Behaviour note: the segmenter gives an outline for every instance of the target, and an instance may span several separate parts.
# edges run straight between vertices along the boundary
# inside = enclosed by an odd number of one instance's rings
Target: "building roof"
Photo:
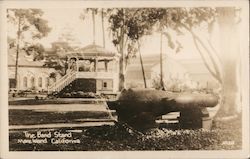
[[[154,55],[150,54],[152,55],[146,55],[142,57],[143,64],[145,71],[149,71],[155,67],[156,66],[160,64],[160,56],[158,55]],[[139,57],[137,57],[133,59],[132,58],[129,65],[128,66],[128,71],[141,71],[141,64],[139,60]],[[164,55],[163,58],[163,63],[168,66],[177,65],[181,66],[182,67],[180,63],[179,63],[173,59]]]
[[[20,49],[19,56],[18,64],[19,66],[36,67],[41,67],[45,64],[44,63],[43,61],[33,61],[33,56],[31,55],[27,55],[25,51],[21,50]],[[8,49],[8,66],[15,66],[16,60],[16,48],[10,48],[12,49]]]
[[[89,45],[88,45],[75,51],[70,52],[65,55],[68,56],[75,57],[92,56],[103,56],[105,57],[116,56],[117,54],[108,50],[101,46],[93,44]]]
[[[188,60],[179,60],[180,63],[187,69],[188,69],[190,73],[195,74],[209,74],[209,72],[202,60],[203,59],[190,59]]]

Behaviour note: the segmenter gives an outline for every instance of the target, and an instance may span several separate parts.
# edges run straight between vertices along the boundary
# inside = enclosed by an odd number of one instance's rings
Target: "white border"
[[[57,1],[52,1],[0,1],[1,16],[0,23],[0,34],[1,32],[0,45],[1,49],[0,54],[0,86],[1,90],[0,101],[1,132],[0,149],[0,158],[38,158],[51,158],[60,157],[61,159],[68,158],[131,158],[179,158],[249,158],[249,86],[249,55],[246,53],[249,53],[249,3],[247,0],[229,1],[210,1],[206,0],[200,1],[162,1],[158,0],[144,1]],[[245,27],[246,33],[244,48],[245,52],[243,60],[246,75],[244,79],[245,93],[243,113],[243,149],[238,151],[187,151],[113,151],[115,152],[107,151],[100,152],[102,151],[72,152],[67,151],[61,152],[45,152],[9,152],[8,148],[9,143],[8,124],[8,101],[7,103],[8,95],[8,86],[7,57],[7,45],[6,38],[7,40],[6,15],[6,8],[32,8],[30,7],[39,8],[73,8],[96,7],[165,7],[192,7],[209,6],[213,7],[218,6],[238,6],[246,8],[247,12],[244,16],[247,20],[248,26]]]

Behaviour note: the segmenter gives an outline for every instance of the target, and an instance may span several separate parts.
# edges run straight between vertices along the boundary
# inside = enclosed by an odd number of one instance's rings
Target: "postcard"
[[[1,158],[113,158],[249,158],[249,152],[249,1],[161,1],[64,1],[0,1],[1,17],[0,39],[1,47],[0,57],[1,61],[1,99]]]

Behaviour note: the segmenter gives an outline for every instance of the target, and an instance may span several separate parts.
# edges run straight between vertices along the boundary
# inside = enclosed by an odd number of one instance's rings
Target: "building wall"
[[[193,81],[195,81],[197,83],[198,87],[202,89],[203,88],[214,89],[219,88],[219,83],[208,73],[194,73],[190,74],[190,75]]]
[[[113,93],[113,79],[97,79],[96,84],[96,86],[97,92],[108,92]]]
[[[219,88],[219,84],[218,83],[212,76],[209,72],[208,70],[201,59],[193,59],[189,60],[181,60],[180,62],[188,71],[193,82],[195,82],[198,86],[200,88],[216,89]]]
[[[20,90],[39,90],[39,91],[48,89],[48,85],[52,83],[52,82],[49,78],[50,73],[54,71],[54,69],[50,68],[38,67],[34,67],[28,66],[30,67],[20,67],[18,68],[18,72],[17,89]],[[8,73],[9,79],[15,79],[15,67],[9,66],[8,69]]]
[[[172,59],[168,58],[165,58],[163,62],[163,67],[164,81],[166,81],[166,83],[171,80],[175,79],[184,80],[184,81],[189,79],[188,73],[186,69],[180,64]],[[149,88],[155,87],[154,83],[156,79],[159,79],[160,75],[160,63],[158,58],[153,59],[153,58],[148,57],[144,57],[144,66],[145,76],[148,89]],[[129,65],[128,68],[126,76],[126,86],[129,88],[143,88],[144,86],[143,74],[142,73],[140,62],[136,61],[131,65],[135,65],[131,67]]]
[[[163,76],[166,81],[174,79],[183,80],[189,80],[189,72],[181,65],[176,62],[171,61],[167,60],[164,60],[163,65]],[[150,70],[152,70],[151,79],[155,78],[155,76],[159,76],[160,74],[160,64],[158,63]]]

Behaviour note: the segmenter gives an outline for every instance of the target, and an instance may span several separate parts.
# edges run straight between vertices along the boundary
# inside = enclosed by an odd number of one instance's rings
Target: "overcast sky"
[[[85,20],[78,18],[83,11],[82,9],[75,9],[77,8],[72,9],[66,8],[68,9],[55,8],[57,9],[43,9],[44,13],[44,18],[48,20],[50,28],[51,26],[53,30],[49,33],[48,37],[42,39],[42,43],[47,47],[51,47],[50,43],[56,41],[65,29],[68,28],[72,29],[72,34],[75,36],[76,40],[80,42],[83,47],[89,44],[92,44],[93,40],[92,29],[92,22],[91,15],[86,16]],[[167,47],[167,43],[166,38],[163,38],[163,49],[164,53],[168,54],[174,58],[199,58],[199,55],[194,47],[192,43],[187,42],[191,40],[189,36],[181,37],[182,41],[188,41],[183,43],[184,48],[181,52],[176,55],[172,50]],[[141,51],[143,55],[150,54],[159,54],[160,50],[160,35],[156,33],[156,34],[149,37],[144,38]],[[96,44],[102,45],[102,39],[101,20],[100,16],[96,16]],[[105,31],[106,39],[106,48],[110,50],[116,51],[112,43],[112,40],[109,34],[107,20],[105,23],[106,33]]]
[[[81,47],[88,45],[93,43],[92,24],[92,15],[86,15],[84,20],[80,19],[80,14],[83,13],[83,9],[71,8],[73,9],[67,8],[43,8],[44,13],[43,18],[48,20],[48,24],[52,29],[48,36],[44,38],[40,41],[46,48],[51,48],[51,43],[57,41],[61,34],[65,32],[65,28],[69,29],[76,40],[76,41],[80,42]],[[168,46],[166,37],[163,37],[163,53],[168,55],[173,58],[178,59],[196,59],[201,58],[195,47],[193,43],[190,35],[187,35],[178,37],[183,46],[183,48],[180,53],[176,54],[173,49],[172,51]],[[141,48],[142,56],[149,54],[153,54],[160,55],[160,36],[159,32],[154,34],[143,38],[143,40],[141,44]],[[103,44],[102,39],[101,20],[100,16],[96,16],[96,44],[101,45]],[[107,18],[105,22],[105,26],[106,32],[105,31],[106,39],[106,48],[112,51],[116,51],[116,50],[112,43],[112,39],[109,32]]]

